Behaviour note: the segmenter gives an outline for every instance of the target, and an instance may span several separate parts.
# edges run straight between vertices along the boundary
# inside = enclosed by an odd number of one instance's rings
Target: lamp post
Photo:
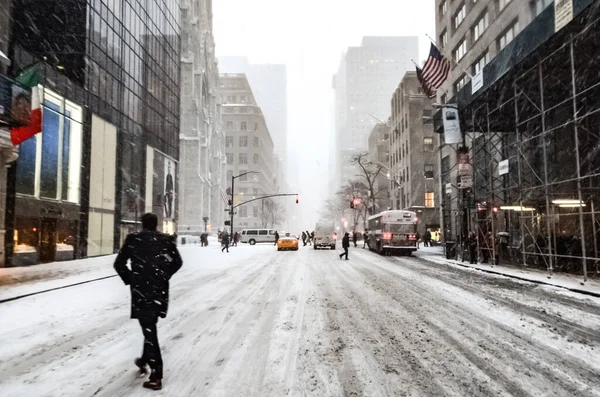
[[[233,236],[234,222],[234,195],[235,179],[239,178],[246,175],[253,174],[259,174],[259,172],[257,171],[250,171],[238,175],[236,176],[232,176],[231,194],[230,211],[230,235]]]

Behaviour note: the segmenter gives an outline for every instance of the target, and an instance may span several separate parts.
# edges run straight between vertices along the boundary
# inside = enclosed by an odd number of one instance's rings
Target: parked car
[[[241,243],[247,243],[251,245],[255,245],[257,243],[275,243],[275,236],[276,230],[270,229],[244,229],[241,233]]]

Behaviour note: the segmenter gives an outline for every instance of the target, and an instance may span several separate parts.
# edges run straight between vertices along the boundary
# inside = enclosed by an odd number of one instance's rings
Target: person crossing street
[[[158,218],[155,214],[147,213],[141,217],[143,231],[128,235],[114,262],[114,268],[124,283],[131,288],[131,319],[138,319],[144,338],[143,351],[142,356],[134,361],[141,374],[147,374],[149,366],[150,374],[148,381],[143,383],[143,387],[154,390],[162,390],[163,364],[157,333],[157,323],[159,318],[166,318],[169,300],[169,282],[171,278],[181,267],[183,262],[175,244],[173,237],[157,231]],[[126,266],[129,260],[131,269]]]
[[[230,251],[228,250],[230,242],[229,240],[230,238],[228,233],[227,232],[223,232],[225,233],[222,236],[222,241],[221,239],[222,247],[222,251],[223,253],[226,249],[227,254]]]
[[[348,252],[350,244],[350,238],[349,233],[346,232],[342,240],[342,247],[344,250],[344,252],[338,256],[342,259],[345,255],[345,259],[348,260],[349,260],[348,256]]]

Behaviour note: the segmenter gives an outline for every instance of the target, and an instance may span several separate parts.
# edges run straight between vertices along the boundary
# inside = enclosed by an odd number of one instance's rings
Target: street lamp
[[[259,172],[257,171],[250,171],[243,173],[236,176],[232,176],[231,192],[230,211],[230,231],[232,237],[233,235],[234,223],[234,201],[233,203],[234,193],[235,179],[239,178],[246,175],[253,174],[259,174]]]

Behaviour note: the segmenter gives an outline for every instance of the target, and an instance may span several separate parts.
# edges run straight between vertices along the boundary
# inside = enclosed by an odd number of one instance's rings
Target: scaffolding
[[[547,269],[550,276],[556,271],[582,274],[585,282],[591,270],[597,276],[600,264],[598,233],[600,221],[597,211],[600,188],[600,64],[597,47],[600,42],[600,16],[597,6],[593,15],[586,15],[577,33],[557,34],[468,105],[461,108],[461,117],[471,149],[474,178],[472,196],[462,196],[463,204],[469,208],[470,231],[477,232],[481,255],[493,263],[504,262]]]

